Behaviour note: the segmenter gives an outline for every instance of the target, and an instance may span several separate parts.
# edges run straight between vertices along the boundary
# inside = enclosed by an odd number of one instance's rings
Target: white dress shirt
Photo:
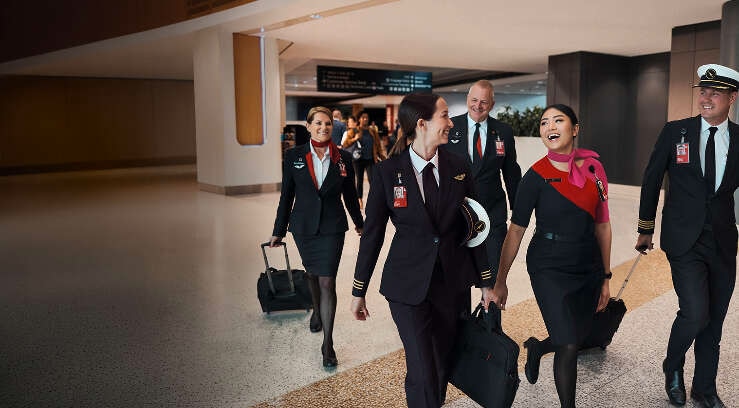
[[[327,145],[323,159],[319,159],[317,154],[313,146],[309,141],[308,143],[310,147],[312,157],[314,173],[316,177],[316,181],[319,189],[320,189],[325,178],[328,172],[330,163],[330,151]]]

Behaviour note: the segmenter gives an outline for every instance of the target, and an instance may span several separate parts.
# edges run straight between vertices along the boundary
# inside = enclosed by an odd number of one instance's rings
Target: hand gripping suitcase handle
[[[270,289],[276,295],[276,291],[272,277],[269,262],[266,253],[265,247],[269,247],[271,243],[267,242],[260,245],[262,251],[265,264],[265,272],[267,275]],[[283,246],[286,262],[287,273],[290,286],[291,293],[295,293],[295,287],[293,279],[293,276],[289,261],[289,258],[285,242],[280,241],[275,243],[278,246]]]

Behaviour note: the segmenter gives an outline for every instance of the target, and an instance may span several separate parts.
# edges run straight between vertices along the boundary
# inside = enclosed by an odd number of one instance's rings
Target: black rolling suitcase
[[[284,250],[287,270],[278,270],[270,266],[266,252],[265,247],[269,247],[269,243],[265,243],[261,244],[261,249],[263,253],[266,270],[261,273],[257,283],[257,293],[263,312],[269,313],[273,311],[294,310],[304,310],[309,311],[312,307],[312,300],[306,272],[302,270],[291,269],[285,242],[278,243]]]
[[[499,320],[500,313],[485,313],[481,304],[467,319],[463,320],[452,355],[452,366],[450,382],[474,401],[486,408],[507,408],[512,405],[519,385],[518,367],[519,345],[503,332]]]
[[[616,297],[610,299],[605,309],[595,314],[591,329],[588,335],[584,340],[580,347],[581,350],[598,347],[604,350],[611,342],[627,310],[624,301],[620,298],[642,255],[641,252],[637,257]]]

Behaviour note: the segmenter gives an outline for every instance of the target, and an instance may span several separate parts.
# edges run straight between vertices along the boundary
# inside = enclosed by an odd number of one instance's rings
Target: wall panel
[[[195,162],[195,141],[193,85],[190,81],[145,80],[46,77],[0,77],[0,91],[3,95],[0,101],[0,174],[47,171]]]

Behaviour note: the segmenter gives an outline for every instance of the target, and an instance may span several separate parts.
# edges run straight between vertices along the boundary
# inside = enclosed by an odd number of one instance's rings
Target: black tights
[[[327,349],[332,349],[333,345],[333,340],[332,336],[337,304],[336,285],[336,279],[333,277],[326,277],[309,275],[309,280],[314,310],[314,313],[319,313],[323,328],[324,337],[323,346]]]
[[[560,401],[561,407],[566,408],[575,408],[575,397],[577,373],[577,357],[579,347],[575,344],[568,344],[556,347],[551,346],[551,340],[547,339],[545,341],[549,340],[549,347],[554,347],[555,354],[554,359],[554,377],[557,391]]]

